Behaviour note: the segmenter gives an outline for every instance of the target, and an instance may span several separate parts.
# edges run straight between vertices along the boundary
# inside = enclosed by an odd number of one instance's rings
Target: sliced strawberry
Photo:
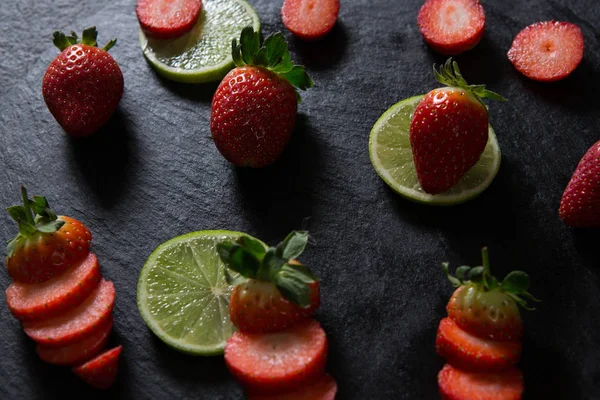
[[[520,400],[524,387],[522,373],[517,368],[513,368],[501,373],[478,373],[462,371],[453,367],[447,363],[438,374],[438,386],[443,400]]]
[[[574,71],[582,60],[584,49],[584,40],[582,32],[578,26],[569,22],[545,21],[530,25],[517,34],[508,53],[508,58],[518,71],[530,79],[549,82],[564,79]]]
[[[508,369],[513,366],[519,361],[521,354],[521,345],[520,341],[496,341],[479,338],[462,330],[449,318],[445,318],[440,321],[436,339],[436,349],[439,355],[445,358],[450,365],[468,371],[499,371]]]
[[[190,31],[196,23],[200,14],[202,6],[201,0],[137,0],[136,13],[141,27],[148,36],[160,39],[169,39],[178,37]]]
[[[314,381],[314,382],[294,391],[284,393],[272,394],[263,394],[248,392],[247,394],[248,400],[334,400],[337,392],[337,383],[330,375],[326,374]]]
[[[114,383],[118,370],[118,365],[119,357],[123,346],[119,346],[101,354],[95,358],[80,366],[73,369],[73,372],[91,386],[100,389],[107,389]]]
[[[47,281],[37,284],[28,284],[13,282],[6,291],[6,296],[9,309],[15,317],[23,321],[45,319],[54,316],[78,305],[98,286],[101,276],[100,270],[96,256],[90,252],[82,262],[61,274]]]
[[[281,332],[265,334],[259,334],[236,332],[227,342],[225,349],[225,361],[230,371],[237,380],[251,390],[272,393],[279,393],[295,390],[323,373],[327,356],[327,340],[326,335],[318,322],[314,320],[310,320],[305,323]]]
[[[31,338],[40,344],[53,347],[64,346],[71,344],[77,341],[95,331],[111,317],[111,313],[114,305],[115,293],[113,283],[103,280],[98,286],[83,303],[63,314],[47,320],[41,321],[24,322],[23,326],[26,334]]]
[[[437,52],[447,55],[456,55],[471,49],[478,44],[484,33],[486,19],[483,8],[478,0],[427,0],[419,11],[417,22],[425,41]]]
[[[36,350],[39,356],[42,360],[55,365],[66,365],[68,366],[77,365],[87,361],[99,353],[103,349],[107,342],[111,332],[114,318],[110,317],[105,323],[89,336],[83,338],[76,342],[66,346],[60,347],[47,347],[42,345],[38,345]]]
[[[284,25],[296,36],[305,40],[313,40],[318,39],[326,35],[332,29],[336,22],[340,7],[340,0],[285,0],[283,4],[281,12]]]

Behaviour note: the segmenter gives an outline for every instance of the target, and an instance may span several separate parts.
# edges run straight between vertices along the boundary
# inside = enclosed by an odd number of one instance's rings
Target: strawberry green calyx
[[[275,247],[266,248],[261,242],[247,236],[242,236],[235,241],[222,242],[216,246],[221,259],[228,268],[240,274],[240,278],[234,278],[226,271],[226,277],[230,285],[236,285],[248,279],[254,279],[273,283],[284,297],[291,302],[301,307],[307,308],[310,304],[310,289],[308,285],[318,280],[309,269],[295,260],[304,250],[308,241],[308,231],[292,231],[284,240]]]
[[[269,35],[261,45],[259,33],[254,31],[253,27],[247,27],[242,30],[239,42],[234,38],[232,42],[232,55],[235,65],[239,67],[248,66],[258,66],[263,67],[271,71],[285,79],[294,87],[299,103],[301,99],[297,89],[305,90],[315,85],[302,65],[294,65],[291,61],[288,45],[283,35],[279,32]]]
[[[78,44],[82,44],[94,47],[98,47],[97,42],[97,37],[98,33],[96,27],[92,26],[84,30],[80,39],[76,33],[72,31],[69,36],[66,35],[62,32],[56,30],[53,34],[53,42],[57,48],[58,48],[62,51],[72,45]],[[118,39],[113,39],[106,44],[102,49],[107,51],[115,45]]]
[[[511,271],[500,283],[490,272],[490,267],[488,251],[487,247],[483,247],[481,251],[482,253],[483,265],[474,267],[464,266],[457,267],[454,277],[449,272],[449,264],[446,262],[442,263],[442,269],[454,287],[470,285],[475,287],[482,292],[499,291],[508,295],[523,308],[529,310],[535,310],[527,305],[527,300],[538,302],[540,301],[526,291],[529,286],[529,275],[522,271]]]

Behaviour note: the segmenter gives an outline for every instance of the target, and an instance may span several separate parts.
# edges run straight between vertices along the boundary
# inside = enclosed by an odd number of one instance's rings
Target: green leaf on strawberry
[[[93,47],[97,47],[97,37],[98,33],[96,28],[97,27],[93,26],[85,29],[84,30],[80,41],[77,34],[72,31],[69,37],[62,32],[56,30],[53,34],[53,42],[57,48],[58,48],[62,51],[72,45],[80,43],[86,45]],[[113,47],[116,43],[116,39],[113,39],[106,44],[102,49],[106,51]]]

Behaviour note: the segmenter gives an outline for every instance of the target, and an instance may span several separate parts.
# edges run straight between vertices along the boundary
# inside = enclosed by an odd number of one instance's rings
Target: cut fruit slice
[[[331,376],[326,374],[323,377],[319,378],[313,383],[308,384],[300,389],[290,392],[275,394],[262,394],[250,392],[247,393],[248,400],[334,400],[337,392],[337,384]]]
[[[90,252],[87,257],[79,264],[66,271],[58,276],[39,284],[26,284],[13,282],[6,291],[6,296],[9,309],[15,317],[23,321],[46,319],[66,311],[80,304],[97,287],[101,277],[100,270],[96,256]]]
[[[148,37],[140,30],[140,43],[145,57],[160,75],[171,80],[190,83],[199,83],[220,80],[234,67],[231,51],[231,43],[234,38],[239,38],[243,27],[252,26],[257,33],[260,28],[259,18],[250,5],[243,0],[204,0],[200,16],[191,31],[176,39],[166,40],[153,39]]]
[[[118,368],[118,363],[122,347],[123,346],[119,346],[101,354],[95,358],[80,366],[73,369],[73,372],[91,386],[100,389],[106,389],[110,387],[116,379]]]
[[[23,325],[25,332],[28,336],[40,344],[53,347],[64,346],[71,344],[89,335],[100,328],[111,316],[115,298],[115,290],[112,282],[102,280],[98,286],[83,303],[68,312],[47,320],[41,321],[25,322]]]
[[[338,15],[340,7],[340,0],[285,0],[282,7],[281,13],[283,22],[287,29],[291,31],[296,36],[305,40],[316,40],[326,35],[335,25]]]
[[[225,361],[232,375],[242,384],[251,391],[258,391],[264,393],[282,393],[295,390],[312,381],[323,373],[327,357],[327,340],[326,335],[318,322],[314,320],[310,320],[305,323],[283,331],[265,334],[260,334],[236,332],[227,343],[225,350]]]
[[[448,191],[437,195],[431,195],[424,192],[420,186],[416,173],[409,135],[412,114],[423,96],[412,97],[401,101],[390,108],[381,116],[372,129],[369,141],[369,150],[371,161],[377,173],[395,192],[412,201],[434,205],[452,205],[464,202],[475,197],[485,190],[491,183],[499,170],[501,158],[501,154],[495,134],[490,125],[488,142],[478,162],[466,173],[458,184]]]
[[[202,7],[202,0],[137,0],[136,13],[142,30],[149,36],[159,39],[171,39],[179,37],[191,30],[197,21]]]
[[[228,284],[225,277],[225,267],[218,254],[216,248],[218,243],[237,239],[245,233],[227,231],[199,231],[180,236],[163,243],[150,255],[139,276],[137,291],[137,302],[139,311],[149,328],[165,343],[180,351],[197,355],[213,355],[222,353],[226,342],[231,336],[235,329],[229,318],[229,301],[233,287]],[[233,277],[240,276],[232,272]]]
[[[62,347],[48,347],[40,345],[37,346],[37,353],[42,360],[51,364],[69,366],[77,365],[87,361],[98,354],[105,346],[111,333],[113,321],[111,316],[106,323],[100,327],[98,331],[72,344]]]
[[[501,373],[479,373],[462,371],[446,364],[438,374],[438,386],[443,400],[471,400],[475,399],[496,400],[520,400],[524,389],[524,385],[521,371],[516,368],[513,368]]]

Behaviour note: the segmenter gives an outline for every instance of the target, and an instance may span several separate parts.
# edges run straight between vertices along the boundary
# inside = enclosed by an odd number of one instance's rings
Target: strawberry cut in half
[[[24,322],[23,326],[26,334],[35,341],[42,345],[52,347],[61,347],[74,343],[96,331],[111,317],[111,313],[114,305],[115,293],[113,283],[108,281],[102,280],[98,286],[83,303],[71,310],[65,313],[50,319],[42,321]]]
[[[315,40],[321,38],[331,31],[337,20],[340,8],[340,0],[284,0],[281,12],[283,22],[287,29],[291,31],[296,36],[304,40]]]
[[[183,35],[191,30],[196,23],[201,12],[202,4],[202,0],[137,0],[136,11],[138,20],[142,29],[148,36],[159,39],[172,39]]]
[[[483,8],[478,0],[427,0],[420,9],[417,21],[420,31],[424,39],[433,50],[445,55],[457,55],[473,48],[479,43],[484,33],[486,19]]]
[[[334,400],[337,392],[337,383],[330,375],[326,374],[321,377],[299,389],[289,392],[274,394],[264,394],[248,392],[247,394],[248,400]]]
[[[6,289],[6,296],[9,309],[14,316],[22,321],[29,321],[49,318],[75,307],[88,297],[93,290],[97,287],[101,279],[101,273],[97,258],[91,251],[86,258],[78,265],[47,281],[37,284],[26,284],[14,282]]]
[[[438,374],[438,386],[443,400],[521,400],[524,387],[522,373],[516,367],[500,373],[485,373],[467,372],[457,369],[447,363]]]
[[[72,371],[89,385],[98,389],[109,389],[113,384],[115,382],[118,370],[118,363],[122,348],[122,346],[118,346],[99,355],[95,358],[78,367],[73,368]]]
[[[234,377],[251,392],[274,393],[282,393],[294,390],[310,382],[323,373],[325,367],[327,355],[327,340],[326,335],[318,322],[314,320],[308,320],[307,322],[284,331],[265,334],[260,334],[237,332],[228,340],[225,349],[225,359],[227,366]]]
[[[533,80],[545,82],[557,81],[566,78],[575,70],[582,60],[584,51],[584,38],[580,28],[576,25],[568,22],[544,21],[530,25],[517,34],[507,55],[510,61],[520,73]]]
[[[560,218],[569,226],[580,228],[589,228],[600,227],[600,140],[590,147],[584,156],[580,161],[572,177],[563,194],[560,205],[559,212]]]

